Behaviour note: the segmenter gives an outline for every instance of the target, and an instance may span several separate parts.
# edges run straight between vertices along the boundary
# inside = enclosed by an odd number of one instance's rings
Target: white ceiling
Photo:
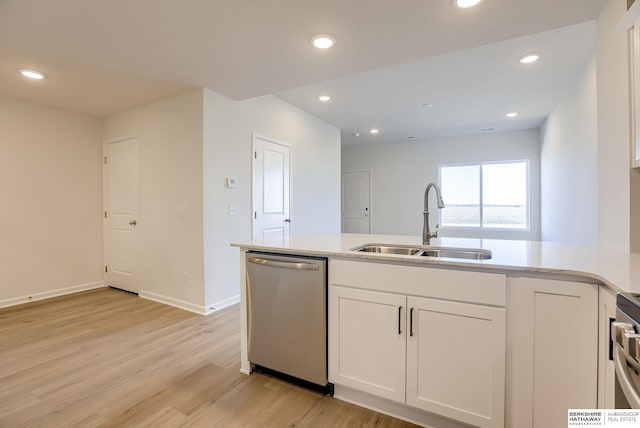
[[[532,93],[548,92],[555,96],[577,64],[590,55],[584,49],[593,49],[593,24],[560,30],[554,33],[508,40],[593,20],[606,0],[486,0],[470,11],[454,8],[449,0],[327,0],[323,2],[304,0],[0,0],[0,95],[104,117],[202,86],[237,100],[274,93],[344,129],[346,135],[374,126],[381,127],[380,137],[392,139],[451,133],[450,128],[476,128],[492,121],[477,113],[484,109],[522,109],[521,117],[533,124],[548,113],[549,100],[525,103]],[[529,46],[542,52],[543,60],[527,71],[510,62]],[[317,33],[331,33],[338,42],[330,51],[317,51],[308,42]],[[41,82],[26,81],[16,73],[19,67],[31,67],[45,72],[49,77]],[[316,97],[319,90],[334,90],[332,103],[318,107]],[[415,106],[433,102],[432,119],[424,119],[425,109],[416,112]],[[551,87],[541,85],[553,75],[561,76]],[[531,93],[519,92],[529,86],[536,86]]]
[[[595,22],[589,21],[584,23],[402,64],[280,92],[276,95],[304,110],[340,128],[343,144],[407,141],[446,136],[472,134],[539,127],[550,112],[559,102],[572,81],[581,73],[595,52]],[[540,52],[541,58],[537,63],[522,65],[518,59],[528,52]],[[329,103],[318,102],[319,94],[326,94],[332,97]],[[380,133],[374,136],[367,132],[372,128],[380,129]],[[518,116],[512,119],[505,117],[508,112],[517,112]]]

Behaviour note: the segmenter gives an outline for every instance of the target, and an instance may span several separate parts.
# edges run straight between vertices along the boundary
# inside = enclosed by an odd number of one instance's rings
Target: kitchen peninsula
[[[257,241],[233,244],[241,249],[242,349],[242,372],[249,373],[251,369],[247,356],[245,252],[250,251],[328,257],[328,329],[329,381],[335,384],[336,397],[428,426],[441,428],[469,426],[492,427],[520,427],[535,426],[560,426],[566,423],[567,408],[610,408],[613,397],[613,367],[608,358],[608,322],[615,314],[615,291],[640,292],[640,256],[583,245],[543,242],[443,238],[432,241],[431,246],[490,250],[491,259],[475,260],[361,252],[351,250],[366,243],[421,246],[421,237],[348,234],[290,235],[280,241]]]

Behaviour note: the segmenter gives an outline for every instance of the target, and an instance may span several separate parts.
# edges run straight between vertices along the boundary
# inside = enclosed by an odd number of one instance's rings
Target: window
[[[445,209],[440,210],[440,220],[443,227],[453,227],[507,229],[529,229],[528,190],[528,171],[529,162],[525,160],[508,162],[459,165],[440,165],[440,184],[443,199],[445,203]]]

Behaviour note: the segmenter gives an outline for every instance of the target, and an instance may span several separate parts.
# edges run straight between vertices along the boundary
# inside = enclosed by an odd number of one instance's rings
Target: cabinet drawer
[[[441,299],[505,307],[506,303],[506,275],[498,274],[444,269],[370,262],[366,262],[330,259],[329,264],[329,283],[333,285],[374,290]]]

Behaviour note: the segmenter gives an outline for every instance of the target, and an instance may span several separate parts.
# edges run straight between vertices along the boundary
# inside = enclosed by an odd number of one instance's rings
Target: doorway
[[[290,231],[290,146],[282,143],[253,135],[253,149],[252,166],[253,180],[252,201],[253,205],[252,236],[253,240],[282,240]]]
[[[342,173],[341,187],[342,195],[342,233],[362,233],[366,234],[371,233],[371,211],[370,207],[371,195],[371,171],[346,171]]]
[[[135,293],[140,292],[136,277],[137,239],[139,190],[138,137],[132,137],[105,142],[104,147],[103,172],[104,238],[105,284],[109,286]]]

